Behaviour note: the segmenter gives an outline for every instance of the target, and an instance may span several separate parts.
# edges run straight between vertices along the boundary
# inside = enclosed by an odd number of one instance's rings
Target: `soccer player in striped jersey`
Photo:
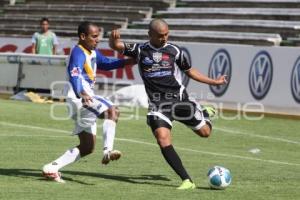
[[[43,168],[43,172],[44,176],[58,182],[64,182],[59,171],[63,167],[72,163],[93,152],[96,140],[96,128],[97,130],[96,119],[99,118],[103,113],[105,117],[103,124],[103,141],[104,145],[103,152],[102,164],[108,164],[110,161],[119,159],[121,155],[121,152],[113,149],[116,125],[119,113],[116,107],[112,102],[105,98],[94,94],[93,88],[94,88],[96,72],[97,68],[103,70],[111,70],[124,67],[126,64],[130,64],[132,60],[128,60],[112,58],[108,58],[102,55],[96,48],[99,41],[100,30],[98,26],[90,22],[84,22],[79,25],[78,30],[79,42],[72,50],[67,69],[67,74],[69,82],[65,89],[70,113],[75,122],[74,134],[78,135],[80,141],[79,145],[68,150],[61,156],[55,160],[47,164]]]
[[[171,142],[171,137],[172,121],[176,120],[191,128],[196,134],[202,137],[210,137],[212,126],[209,117],[209,111],[199,104],[191,99],[188,94],[182,80],[182,72],[196,81],[212,85],[219,85],[226,84],[226,76],[222,75],[216,79],[212,79],[199,72],[197,69],[192,67],[186,54],[176,45],[168,42],[168,37],[169,31],[167,23],[161,19],[153,19],[149,25],[149,41],[143,44],[135,43],[125,43],[120,40],[120,34],[118,30],[113,30],[110,39],[110,44],[111,48],[116,50],[125,55],[134,58],[138,64],[139,70],[144,83],[149,100],[149,112],[147,116],[147,122],[156,138],[161,150],[163,156],[172,169],[179,175],[183,182],[178,188],[179,190],[194,189],[195,185],[185,169]]]

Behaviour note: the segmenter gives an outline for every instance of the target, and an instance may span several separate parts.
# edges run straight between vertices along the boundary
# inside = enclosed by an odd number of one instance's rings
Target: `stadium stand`
[[[217,31],[241,32],[264,33],[275,33],[280,34],[283,38],[295,36],[300,33],[300,23],[298,22],[285,21],[265,20],[250,20],[220,19],[214,20],[216,19],[179,19],[167,18],[166,21],[169,25],[172,30],[194,30]],[[148,25],[151,19],[145,19],[142,21],[133,21],[131,27],[134,28],[147,28]]]
[[[10,14],[18,14],[21,12],[24,14],[37,14],[41,15],[44,14],[48,14],[54,16],[64,13],[64,15],[68,15],[72,16],[76,15],[85,16],[94,16],[115,17],[115,16],[127,18],[131,20],[135,20],[143,18],[151,17],[152,11],[151,7],[138,7],[116,6],[95,6],[97,5],[92,6],[70,5],[58,5],[56,4],[44,5],[28,4],[26,5],[8,6],[4,8],[5,13]]]
[[[21,31],[24,36],[29,36],[31,37],[33,33],[33,30],[39,30],[40,26],[38,24],[36,25],[29,25],[25,24],[21,25],[15,24],[4,24],[6,25],[0,24],[0,30],[1,32],[5,32],[5,34],[0,34],[0,35],[5,36],[3,35],[15,36],[19,36],[19,34]],[[65,26],[63,25],[59,26],[55,26],[51,25],[51,30],[55,30],[55,33],[58,35],[66,37],[73,37],[77,35],[77,26]],[[103,35],[100,35],[100,37],[103,37]]]
[[[146,39],[147,34],[144,34],[150,20],[154,17],[164,17],[169,24],[172,31],[170,38],[173,40],[184,41],[245,44],[254,45],[279,45],[283,40],[282,44],[295,45],[300,32],[300,0],[176,0],[130,0],[126,1],[120,0],[65,0],[61,1],[49,0],[26,0],[26,3],[19,3],[14,6],[4,6],[4,15],[0,16],[0,35],[11,36],[12,34],[17,35],[30,35],[38,29],[39,21],[40,17],[49,17],[51,24],[51,29],[56,32],[58,36],[69,37],[76,37],[76,25],[83,20],[88,20],[98,23],[104,30],[104,37],[107,37],[107,32],[114,28],[121,28],[125,38],[132,39],[141,38]],[[293,37],[293,41],[288,39]]]
[[[172,8],[154,13],[155,17],[165,18],[170,25],[171,29],[180,30],[187,30],[220,31],[225,32],[246,33],[244,34],[233,34],[236,35],[247,37],[248,33],[255,33],[258,35],[263,33],[260,38],[264,38],[267,34],[280,34],[283,45],[295,45],[297,44],[287,38],[293,37],[295,38],[299,37],[300,13],[300,0],[218,0],[179,0],[176,8]],[[146,23],[150,21],[148,20],[134,22],[129,27],[136,28],[145,28]],[[257,44],[257,42],[253,43],[249,40],[245,39],[244,41],[249,41],[249,44]],[[269,43],[269,39],[267,41],[257,45],[264,45],[264,43]],[[274,44],[278,44],[276,41]]]
[[[295,9],[289,8],[171,8],[166,11],[158,11],[156,16],[164,18],[185,18],[208,19],[244,19],[265,20],[279,20],[300,21],[300,9],[296,8]]]
[[[97,22],[97,24],[107,30],[110,30],[114,28],[123,28],[127,26],[127,18],[119,18],[87,17],[75,16],[73,17],[60,15],[55,17],[46,15],[25,15],[6,15],[0,18],[0,24],[1,30],[6,33],[1,35],[11,35],[12,23],[14,26],[14,28],[21,28],[22,34],[25,35],[32,34],[31,30],[39,30],[39,20],[43,17],[47,17],[51,19],[51,29],[55,30],[60,36],[72,36],[76,35],[77,25],[78,27],[78,21],[82,21],[86,20],[93,21]],[[64,29],[69,31],[63,32]],[[62,30],[58,32],[57,30]]]
[[[65,4],[20,4],[13,6],[4,6],[4,16],[0,17],[1,27],[1,35],[7,36],[12,34],[12,32],[23,35],[31,35],[34,31],[38,30],[39,20],[43,17],[49,17],[51,24],[51,29],[56,32],[58,36],[67,36],[76,37],[76,33],[77,25],[82,21],[87,20],[95,22],[105,30],[110,30],[114,28],[126,28],[129,20],[134,20],[151,17],[152,11],[152,7],[122,6],[117,6],[89,5],[83,5],[73,4],[69,5]],[[10,25],[13,21],[14,26]],[[20,30],[16,32],[19,26]]]
[[[86,5],[97,5],[108,6],[106,5],[113,6],[121,6],[119,5],[128,6],[133,6],[152,7],[155,11],[158,10],[162,10],[166,9],[170,7],[175,7],[176,3],[176,0],[125,0],[127,1],[121,0],[65,0],[61,1],[53,0],[26,0],[27,3],[48,4],[58,4],[56,3],[65,4],[69,4],[77,5],[75,4]]]
[[[279,45],[282,39],[279,34],[250,33],[234,32],[209,31],[198,31],[176,30],[172,30],[170,33],[170,41],[178,41],[201,42],[225,43],[240,44],[244,44],[261,45],[270,46],[275,45]],[[148,29],[125,29],[121,31],[122,38],[127,39],[135,39],[146,40],[148,37]]]
[[[179,7],[207,7],[226,8],[300,8],[300,0],[180,0],[177,5]]]

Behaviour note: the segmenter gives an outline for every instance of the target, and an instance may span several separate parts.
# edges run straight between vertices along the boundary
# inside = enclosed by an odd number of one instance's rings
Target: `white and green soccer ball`
[[[210,169],[209,170],[207,175],[208,177],[208,181],[210,186],[215,189],[224,189],[228,187],[231,183],[232,179],[231,174],[229,170],[223,167],[219,166],[215,166]]]

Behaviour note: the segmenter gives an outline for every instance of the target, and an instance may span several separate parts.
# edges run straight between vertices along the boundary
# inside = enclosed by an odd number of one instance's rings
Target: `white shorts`
[[[93,98],[93,103],[88,107],[82,105],[81,99],[73,98],[67,98],[66,102],[67,102],[70,114],[70,115],[75,122],[75,128],[73,132],[73,134],[78,134],[84,131],[85,132],[90,133],[94,135],[96,135],[97,126],[96,121],[99,116],[104,112],[113,106],[114,104],[109,100],[100,96],[95,95]]]

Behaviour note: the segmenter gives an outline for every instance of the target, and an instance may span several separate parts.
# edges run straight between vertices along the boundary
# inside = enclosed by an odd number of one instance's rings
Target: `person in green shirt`
[[[55,33],[49,30],[49,19],[47,18],[43,18],[40,20],[41,30],[40,32],[36,32],[33,34],[32,41],[32,53],[34,54],[51,55],[55,55],[58,43],[58,41],[57,37]]]

